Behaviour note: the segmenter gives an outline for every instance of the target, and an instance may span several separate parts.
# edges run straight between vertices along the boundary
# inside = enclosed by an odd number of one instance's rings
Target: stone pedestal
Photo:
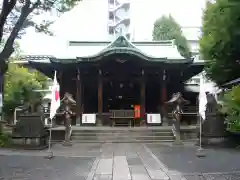
[[[167,126],[171,125],[171,124],[166,116],[163,116],[162,119],[162,126]]]
[[[81,118],[80,117],[76,117],[76,126],[80,126],[81,124]]]
[[[172,129],[173,127],[173,131],[175,138],[175,140],[173,144],[177,145],[181,145],[182,144],[181,137],[180,126],[180,122],[177,120],[173,120],[173,125]]]
[[[96,126],[102,126],[102,116],[100,117],[97,116],[96,119]]]
[[[6,121],[0,120],[0,133],[3,132],[3,127],[5,123],[6,125]]]
[[[42,120],[40,115],[30,114],[26,115],[24,115],[20,116],[18,121],[17,121],[16,125],[12,130],[12,141],[14,146],[18,146],[23,148],[26,149],[42,149],[47,147],[48,134],[45,128],[44,129],[44,124]]]

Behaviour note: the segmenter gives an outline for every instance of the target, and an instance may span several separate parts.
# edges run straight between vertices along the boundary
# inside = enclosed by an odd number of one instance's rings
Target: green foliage
[[[240,16],[239,12],[240,10],[240,2],[233,4],[235,2],[232,0],[218,0],[214,3],[208,2],[204,11],[203,20],[202,33],[202,37],[200,41],[200,51],[206,61],[206,65],[205,70],[208,77],[219,85],[231,80],[239,77],[240,65],[240,56],[239,52],[240,48],[240,20],[239,22]]]
[[[187,40],[182,33],[182,31],[180,25],[176,22],[172,16],[166,17],[168,16],[163,16],[161,17],[155,21],[154,25],[153,34],[153,40],[157,41],[162,40],[171,40],[175,39],[175,42],[180,53],[183,57],[187,58],[191,57],[191,54],[189,46]]]
[[[11,137],[8,135],[4,133],[2,127],[3,129],[2,124],[0,124],[0,147],[5,147],[10,145],[11,143]]]
[[[23,103],[28,105],[29,104],[33,104],[37,102],[41,99],[41,93],[39,92],[33,91],[45,88],[46,84],[46,77],[45,77],[38,72],[34,71],[29,72],[29,69],[23,67],[15,64],[13,64],[9,63],[9,68],[6,74],[5,75],[4,96],[4,113],[11,116],[15,108]]]
[[[226,114],[226,121],[228,124],[228,130],[232,132],[240,132],[240,86],[235,86],[237,87],[234,87],[229,91],[224,94],[222,107],[221,109],[222,113]]]
[[[11,144],[11,137],[10,136],[5,134],[1,132],[0,133],[0,147],[5,147]]]

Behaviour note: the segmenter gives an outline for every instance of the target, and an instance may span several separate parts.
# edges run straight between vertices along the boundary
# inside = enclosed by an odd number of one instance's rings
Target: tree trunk
[[[6,23],[8,15],[10,14],[16,4],[16,0],[3,0],[1,11],[0,16],[0,42],[2,42],[3,34],[4,26]]]
[[[21,13],[18,19],[9,36],[3,48],[3,49],[0,54],[0,67],[5,67],[0,71],[4,74],[6,72],[7,68],[7,61],[14,51],[14,46],[13,48],[14,42],[18,34],[22,27],[24,22],[28,16],[39,4],[39,2],[36,3],[31,6],[31,4],[30,0],[26,0],[24,5],[21,10]],[[0,15],[0,21],[2,17],[2,12]],[[1,28],[0,26],[0,30],[1,32]],[[1,35],[0,37],[1,39]]]
[[[0,93],[2,93],[3,95],[4,75],[8,68],[8,60],[14,51],[14,46],[13,48],[14,42],[18,34],[22,27],[24,22],[28,16],[39,4],[39,2],[36,3],[31,6],[31,2],[30,0],[26,0],[24,5],[21,10],[21,13],[6,42],[0,54]],[[16,0],[10,0],[12,1],[4,0],[2,7],[2,10],[0,14],[0,42],[2,42],[3,32],[3,28],[6,22],[7,17],[14,7],[16,3]]]

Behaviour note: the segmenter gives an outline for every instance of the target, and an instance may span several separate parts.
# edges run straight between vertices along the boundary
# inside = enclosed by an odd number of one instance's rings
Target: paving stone
[[[169,170],[175,170],[184,173],[193,173],[197,172],[208,173],[223,172],[227,172],[240,171],[240,152],[236,150],[232,149],[205,149],[206,157],[202,158],[196,158],[196,147],[190,147],[186,146],[178,147],[169,147],[167,148],[160,145],[146,145],[157,157],[161,162],[167,166]]]
[[[138,156],[137,152],[134,152],[134,150],[132,151],[128,152],[130,151],[126,152],[126,155],[127,159],[130,158],[137,158]]]
[[[170,180],[188,180],[186,178],[181,176],[182,175],[171,175],[169,176]]]
[[[202,175],[185,175],[184,177],[188,180],[206,180],[204,176]]]
[[[131,180],[130,170],[129,169],[126,158],[125,156],[114,156],[113,174],[113,180]]]
[[[129,166],[138,165],[142,165],[143,164],[140,158],[138,157],[134,158],[127,158],[127,162]]]
[[[146,174],[132,174],[132,180],[151,180],[149,176]]]
[[[147,147],[141,144],[126,144],[115,144],[89,145],[77,145],[65,148],[58,144],[59,149],[55,149],[56,153],[54,158],[50,160],[44,159],[46,153],[42,151],[18,151],[0,150],[0,176],[0,180],[13,180],[15,179],[22,180],[90,180],[162,180],[170,178],[169,180],[240,180],[240,152],[233,150],[207,150],[207,156],[204,158],[197,158],[193,147],[181,147],[163,146],[155,144]]]
[[[106,175],[112,174],[113,164],[113,158],[101,158],[99,162],[96,170],[96,174],[101,175],[105,174]]]
[[[147,171],[151,179],[158,179],[165,180],[169,180],[169,178],[166,173],[161,170],[147,169]]]
[[[92,158],[74,158],[56,157],[51,160],[44,159],[44,157],[36,156],[37,157],[32,156],[28,157],[24,155],[25,156],[21,156],[15,155],[11,156],[0,156],[0,177],[5,180],[12,180],[17,179],[26,180],[24,179],[31,180],[67,180],[65,179],[72,180],[86,180],[87,175],[89,174],[90,170],[91,163],[93,163]]]
[[[112,175],[111,174],[109,175],[106,174],[102,175],[95,175],[93,179],[94,180],[112,180]]]
[[[143,174],[147,173],[147,172],[144,166],[131,166],[129,167],[131,174]]]

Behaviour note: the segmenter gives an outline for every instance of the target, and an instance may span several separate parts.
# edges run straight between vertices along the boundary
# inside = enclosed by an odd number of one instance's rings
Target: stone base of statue
[[[175,138],[175,142],[174,140],[173,145],[182,145],[183,144],[181,140],[180,127],[180,122],[177,120],[173,120],[173,125],[172,130]]]
[[[30,114],[26,115],[20,115],[19,120],[16,125],[12,130],[12,146],[19,148],[28,149],[43,149],[48,147],[47,143],[48,141],[48,134],[41,119],[41,116]]]
[[[102,126],[102,118],[97,116],[96,119],[96,126]]]
[[[2,120],[0,120],[0,133],[3,132],[4,126],[7,122]]]
[[[72,146],[72,145],[71,141],[65,141],[61,144],[64,146]]]
[[[65,127],[65,139],[63,143],[64,146],[72,146],[71,140],[69,139],[71,139],[72,129],[70,125],[69,125]]]
[[[201,158],[206,156],[206,154],[204,150],[205,149],[200,148],[198,150],[197,148],[196,155],[197,157]]]
[[[173,143],[173,145],[183,145],[183,141],[182,143],[180,133],[174,133],[175,139]]]
[[[162,126],[167,126],[171,125],[171,124],[168,119],[167,117],[163,116],[162,119]]]
[[[47,159],[50,159],[54,158],[53,151],[50,151],[50,149],[47,153],[47,155],[43,158]]]
[[[175,136],[175,139],[173,143],[173,145],[183,145],[183,143],[178,135],[176,138]]]

